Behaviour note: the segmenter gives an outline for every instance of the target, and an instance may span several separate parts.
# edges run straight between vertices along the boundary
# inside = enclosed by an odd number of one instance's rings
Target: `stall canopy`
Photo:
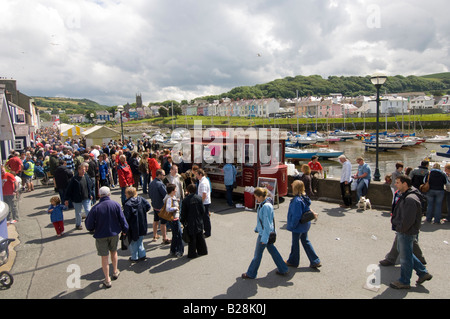
[[[75,125],[71,125],[62,123],[62,124],[58,125],[60,126],[61,136],[64,137],[69,138],[77,136],[81,136],[82,132],[83,134],[84,129],[80,127]]]
[[[87,146],[98,145],[102,145],[102,143],[107,143],[112,139],[116,139],[120,138],[120,133],[110,128],[103,126],[95,126],[81,133],[86,139],[86,144]]]

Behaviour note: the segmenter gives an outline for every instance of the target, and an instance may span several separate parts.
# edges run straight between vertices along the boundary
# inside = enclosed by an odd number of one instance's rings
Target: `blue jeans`
[[[273,260],[275,263],[280,273],[284,273],[288,272],[288,268],[283,259],[276,248],[273,244],[261,244],[261,236],[259,234],[256,242],[256,246],[253,260],[251,262],[246,274],[251,278],[256,278],[257,274],[261,261],[264,250],[267,246],[267,249],[271,255]]]
[[[129,245],[131,255],[131,259],[134,260],[138,260],[138,259],[146,257],[146,252],[143,244],[143,240],[144,236],[139,236],[139,237],[137,241],[134,241],[132,240]]]
[[[413,242],[417,239],[417,235],[408,235],[397,232],[397,245],[401,266],[401,276],[399,280],[402,284],[409,285],[411,278],[413,269],[415,270],[417,275],[420,277],[424,276],[428,272],[425,267],[413,253]]]
[[[126,197],[125,193],[126,187],[121,187],[121,202],[122,206],[123,206],[127,198]]]
[[[365,196],[366,195],[368,190],[365,181],[364,183],[364,179],[360,179],[362,180],[358,180],[356,190],[356,202],[358,202],[361,196]]]
[[[233,194],[233,185],[225,185],[226,189],[226,195],[227,203],[229,206],[233,206],[233,200],[232,202]]]
[[[171,253],[176,254],[176,253],[183,254],[184,252],[184,246],[182,240],[182,231],[181,224],[179,220],[175,220],[171,222],[170,221],[172,232],[172,238],[170,250]]]
[[[434,217],[434,221],[435,223],[439,223],[441,218],[442,212],[442,204],[444,199],[445,191],[443,190],[436,190],[430,189],[426,195],[427,201],[427,205],[426,220],[431,223],[433,217]]]
[[[146,173],[142,173],[141,176],[143,192],[145,194],[149,193],[148,192],[149,180],[149,174]]]
[[[311,265],[315,265],[320,263],[320,259],[316,254],[313,248],[311,243],[308,238],[307,232],[305,233],[298,233],[292,232],[292,242],[291,251],[289,256],[288,263],[294,266],[298,266],[300,261],[300,252],[299,241],[301,240],[302,245],[309,260]]]
[[[75,211],[75,222],[77,227],[80,226],[81,226],[82,219],[81,214],[82,209],[84,208],[86,214],[86,218],[89,213],[91,208],[91,201],[90,199],[86,199],[79,203],[73,203]]]

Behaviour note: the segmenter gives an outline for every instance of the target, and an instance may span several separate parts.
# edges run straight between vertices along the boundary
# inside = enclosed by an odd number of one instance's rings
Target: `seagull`
[[[258,55],[256,56],[261,57],[261,54],[259,53],[256,54]]]

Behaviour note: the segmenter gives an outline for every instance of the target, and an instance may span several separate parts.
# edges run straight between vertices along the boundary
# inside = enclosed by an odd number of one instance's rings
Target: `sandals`
[[[111,288],[111,281],[106,281],[106,278],[103,282],[103,286],[106,288]]]
[[[120,274],[120,272],[118,269],[117,272],[112,275],[112,280],[117,280]]]

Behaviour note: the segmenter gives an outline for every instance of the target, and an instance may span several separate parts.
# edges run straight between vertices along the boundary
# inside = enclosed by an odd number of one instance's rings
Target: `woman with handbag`
[[[300,251],[299,242],[300,240],[310,262],[310,268],[317,268],[321,266],[320,260],[315,252],[311,243],[308,238],[308,231],[310,227],[310,221],[317,218],[318,215],[310,210],[311,200],[305,195],[305,187],[302,181],[297,180],[292,183],[292,189],[294,197],[290,203],[287,218],[287,230],[292,231],[292,242],[291,251],[288,260],[286,261],[286,265],[292,267],[298,267],[300,260]]]
[[[274,244],[276,234],[274,224],[274,212],[272,203],[268,199],[268,189],[259,187],[254,190],[254,195],[257,202],[260,203],[257,212],[257,225],[254,231],[258,233],[254,257],[246,273],[243,273],[241,277],[244,279],[252,279],[256,278],[264,250],[266,247],[269,252],[278,269],[276,274],[286,276],[288,272],[288,268]]]
[[[182,240],[182,232],[180,220],[180,215],[179,204],[178,200],[176,196],[177,186],[169,183],[166,187],[167,191],[167,194],[164,200],[165,206],[165,210],[173,215],[173,219],[170,221],[171,225],[172,233],[172,237],[170,251],[170,256],[182,257],[184,252],[184,248]]]

